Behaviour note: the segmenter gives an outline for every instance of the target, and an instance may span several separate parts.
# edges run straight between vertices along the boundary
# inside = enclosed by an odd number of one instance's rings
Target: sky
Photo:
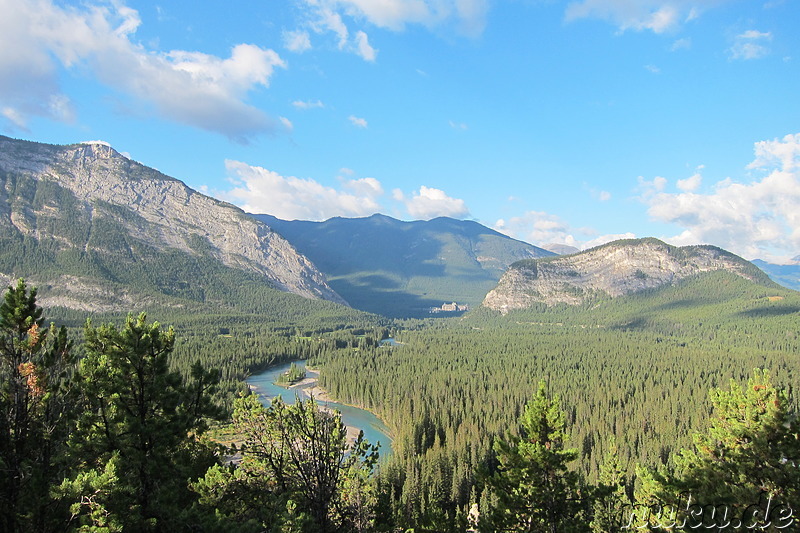
[[[800,252],[800,0],[234,0],[201,2],[0,0],[0,134],[57,145],[102,140],[127,156],[245,210],[286,219],[321,220],[383,213],[406,221],[443,216],[472,220],[534,245],[565,244],[583,249],[618,238],[657,237],[675,245],[713,244],[748,258],[787,264]]]

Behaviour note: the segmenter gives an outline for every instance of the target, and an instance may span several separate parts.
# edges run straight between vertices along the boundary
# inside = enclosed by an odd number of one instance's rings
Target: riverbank
[[[306,367],[307,377],[289,386],[288,389],[299,389],[306,398],[312,398],[318,402],[327,403],[335,403],[327,391],[318,384],[319,371]],[[345,424],[347,443],[351,445],[355,443],[361,430],[359,428]],[[325,405],[320,405],[320,409],[330,414],[334,414],[335,410]]]
[[[247,378],[247,384],[259,395],[263,404],[268,406],[272,397],[281,396],[286,404],[292,404],[298,399],[302,401],[312,396],[315,402],[323,408],[328,408],[341,413],[341,419],[347,430],[348,443],[352,443],[362,429],[366,439],[373,444],[380,443],[382,456],[390,455],[392,451],[392,440],[388,429],[382,421],[373,413],[368,410],[351,405],[336,402],[330,393],[320,386],[318,369],[306,367],[304,360],[277,364]],[[291,368],[292,363],[306,371],[306,377],[298,382],[288,386],[275,384],[279,376]]]

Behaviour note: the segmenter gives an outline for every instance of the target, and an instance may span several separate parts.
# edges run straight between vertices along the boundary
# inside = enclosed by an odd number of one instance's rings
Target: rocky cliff
[[[674,247],[655,239],[617,241],[573,255],[522,261],[513,264],[500,280],[497,287],[488,293],[482,306],[503,312],[516,309],[524,309],[535,303],[577,305],[596,295],[615,297],[663,286],[704,272],[726,270],[753,281],[770,283],[766,275],[749,262],[724,250],[711,246]]]
[[[345,303],[326,283],[324,277],[311,262],[265,224],[252,218],[236,207],[196,192],[181,182],[125,157],[103,142],[58,146],[14,140],[0,135],[0,233],[4,237],[47,243],[46,248],[61,258],[65,250],[108,255],[135,262],[155,250],[216,259],[224,265],[256,274],[274,288],[310,298],[318,298]],[[24,272],[0,272],[9,276],[23,275]],[[105,228],[110,228],[106,236],[100,235]]]

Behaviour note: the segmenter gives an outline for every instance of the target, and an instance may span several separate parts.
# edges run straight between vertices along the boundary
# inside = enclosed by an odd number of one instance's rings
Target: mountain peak
[[[344,304],[343,299],[327,286],[323,275],[284,239],[238,208],[195,191],[182,182],[127,158],[106,143],[94,142],[60,146],[17,140],[0,136],[0,228],[6,238],[17,239],[23,236],[34,240],[55,253],[55,258],[71,254],[91,255],[101,262],[138,264],[153,259],[158,254],[180,254],[217,261],[223,266],[255,274],[265,285],[309,298],[322,298]],[[28,277],[30,273],[8,271],[8,266],[0,264],[0,272]],[[180,281],[191,285],[195,280]]]

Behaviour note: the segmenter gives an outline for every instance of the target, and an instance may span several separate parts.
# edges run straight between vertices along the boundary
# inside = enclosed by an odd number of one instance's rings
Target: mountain
[[[559,255],[567,255],[576,253],[580,252],[580,249],[575,247],[564,244],[553,243],[549,243],[542,246],[543,248],[552,252]]]
[[[766,273],[774,281],[788,288],[800,291],[800,264],[795,264],[781,265],[769,263],[759,259],[757,259],[752,262]]]
[[[324,299],[342,304],[346,302],[326,284],[323,274],[283,238],[236,207],[198,193],[178,180],[131,160],[104,143],[90,143],[59,146],[17,140],[0,136],[0,279],[6,281],[23,275],[39,286],[42,303],[89,310],[130,308],[131,304],[159,302],[178,307],[198,303],[251,308],[258,307],[265,291],[275,289],[313,299]]]
[[[652,238],[633,240],[620,240],[573,255],[522,261],[512,264],[495,289],[489,292],[483,302],[483,306],[503,312],[516,309],[524,309],[540,302],[549,306],[561,303],[576,305],[595,297],[616,297],[662,287],[702,273],[723,270],[763,285],[774,286],[767,276],[751,263],[722,249],[711,246],[674,247]]]
[[[478,306],[489,289],[494,287],[509,265],[517,260],[550,256],[555,254],[511,238],[472,221],[462,221],[444,217],[426,221],[403,222],[384,215],[375,215],[364,218],[333,218],[324,222],[290,221],[281,220],[269,215],[254,215],[290,241],[328,276],[329,284],[355,308],[394,317],[410,317],[429,316],[430,308],[453,302],[463,305]]]

